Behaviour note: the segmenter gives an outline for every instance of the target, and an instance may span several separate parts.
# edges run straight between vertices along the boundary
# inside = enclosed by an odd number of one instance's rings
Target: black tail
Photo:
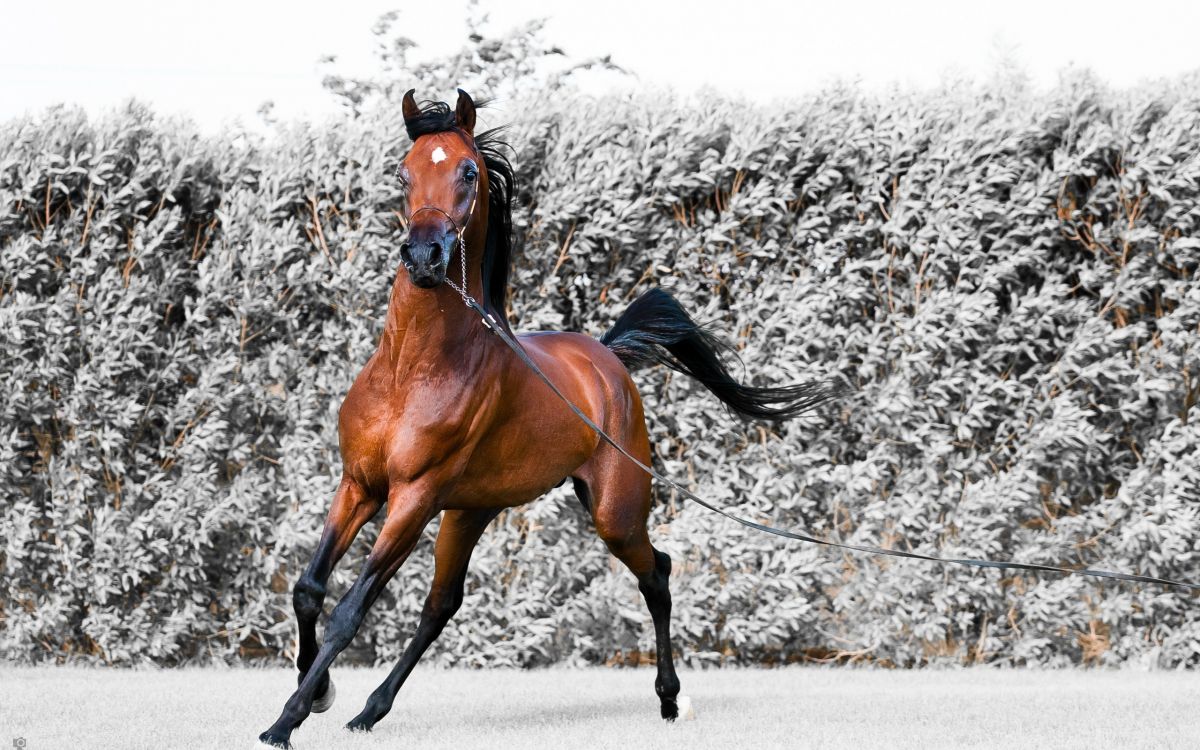
[[[756,387],[739,384],[730,374],[720,356],[722,352],[733,352],[732,347],[692,320],[674,297],[662,289],[655,288],[646,292],[633,302],[601,340],[631,371],[645,365],[660,364],[697,379],[735,412],[745,417],[778,420],[792,418],[832,398],[835,392],[824,383],[810,383],[777,387]]]

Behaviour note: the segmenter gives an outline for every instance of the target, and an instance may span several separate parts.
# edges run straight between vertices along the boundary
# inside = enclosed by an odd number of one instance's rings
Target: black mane
[[[482,268],[484,295],[483,306],[507,327],[509,323],[506,312],[509,270],[513,253],[512,206],[516,191],[515,171],[504,152],[513,150],[501,138],[506,128],[497,127],[474,136],[475,146],[483,157],[488,176],[489,194],[488,199],[489,217]],[[458,130],[453,109],[444,102],[425,101],[421,105],[421,115],[406,121],[406,130],[411,140],[416,141],[420,136]],[[486,100],[475,103],[477,109],[487,106]]]

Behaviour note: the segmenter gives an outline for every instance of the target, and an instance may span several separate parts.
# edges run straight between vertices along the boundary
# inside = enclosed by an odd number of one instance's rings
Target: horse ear
[[[414,98],[415,89],[410,89],[404,94],[402,102],[402,111],[406,125],[420,116],[421,112]]]
[[[476,121],[476,110],[475,105],[471,97],[463,89],[458,89],[458,99],[456,109],[456,122],[458,126],[468,134],[473,136],[473,132]]]

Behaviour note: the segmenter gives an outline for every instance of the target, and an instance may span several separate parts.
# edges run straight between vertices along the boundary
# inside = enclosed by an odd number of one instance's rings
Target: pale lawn
[[[692,697],[699,719],[670,726],[658,720],[652,669],[450,670],[418,669],[402,692],[394,710],[371,735],[351,735],[342,729],[387,670],[334,669],[339,695],[330,713],[312,716],[292,737],[296,748],[521,748],[581,750],[585,748],[855,748],[1200,748],[1200,676],[1189,672],[960,670],[895,671],[811,668],[767,670],[733,669],[682,672],[683,693]],[[295,682],[292,672],[279,669],[192,669],[145,671],[105,669],[0,667],[0,748],[12,747],[12,738],[25,737],[27,750],[70,748],[247,748],[276,717]]]

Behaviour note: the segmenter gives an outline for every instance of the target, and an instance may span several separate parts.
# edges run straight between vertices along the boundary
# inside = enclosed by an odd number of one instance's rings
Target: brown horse
[[[486,525],[503,509],[528,503],[569,478],[607,548],[633,572],[650,611],[656,634],[657,690],[662,718],[675,720],[680,685],[674,669],[670,633],[669,557],[652,546],[645,527],[651,503],[650,478],[578,419],[464,303],[464,294],[480,300],[496,324],[509,331],[505,303],[512,239],[513,173],[493,130],[475,137],[475,103],[460,89],[456,108],[430,102],[419,108],[410,90],[403,99],[404,122],[413,144],[398,172],[406,190],[408,236],[400,251],[408,275],[396,274],[380,344],[347,394],[338,416],[343,473],[312,562],[294,587],[294,605],[298,623],[299,686],[272,727],[259,737],[267,745],[287,748],[292,731],[311,713],[329,709],[335,693],[328,671],[335,657],[350,643],[370,606],[410,553],[425,526],[440,513],[434,579],[415,634],[394,669],[347,728],[368,731],[388,713],[405,679],[460,605],[469,558]],[[649,464],[651,455],[641,400],[629,373],[639,365],[661,363],[698,379],[735,412],[751,418],[785,419],[821,402],[826,392],[815,384],[761,389],[736,383],[719,357],[723,345],[688,316],[671,296],[655,288],[635,301],[600,341],[578,333],[536,333],[519,336],[522,347],[563,393],[636,458]],[[319,648],[315,630],[330,573],[361,528],[382,507],[387,507],[381,530],[361,574],[334,609]]]

